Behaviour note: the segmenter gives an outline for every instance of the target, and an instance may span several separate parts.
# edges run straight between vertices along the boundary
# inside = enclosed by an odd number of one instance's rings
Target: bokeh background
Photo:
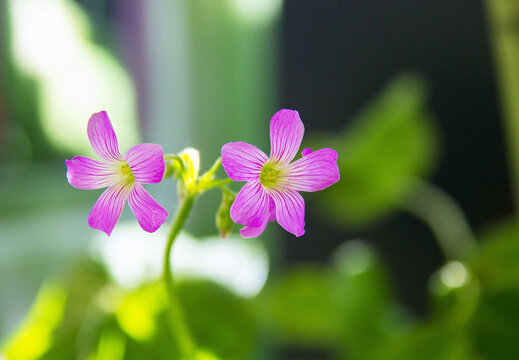
[[[80,191],[66,183],[64,160],[76,155],[93,155],[85,129],[90,114],[105,109],[112,119],[122,152],[138,142],[160,143],[168,154],[190,146],[200,149],[202,169],[208,169],[226,141],[247,141],[268,152],[268,121],[278,108],[298,109],[306,128],[303,146],[337,148],[342,181],[326,191],[306,195],[306,234],[298,239],[272,224],[260,239],[218,239],[214,219],[221,195],[215,190],[199,198],[184,234],[174,249],[173,265],[189,327],[201,349],[196,359],[517,359],[519,334],[519,234],[514,217],[518,138],[514,137],[519,116],[515,108],[519,65],[517,25],[519,5],[515,0],[464,1],[214,0],[4,0],[0,7],[0,354],[7,359],[178,359],[162,317],[164,305],[156,284],[168,223],[156,234],[143,233],[127,208],[110,238],[88,227],[87,215],[101,191]],[[175,183],[168,181],[146,187],[172,215],[177,203]]]

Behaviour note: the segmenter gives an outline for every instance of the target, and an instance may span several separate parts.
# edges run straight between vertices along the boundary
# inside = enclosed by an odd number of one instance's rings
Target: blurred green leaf
[[[476,349],[487,359],[498,360],[514,360],[519,359],[519,347],[517,346],[519,339],[519,288],[492,293],[484,295],[477,310],[471,325]]]
[[[471,261],[464,263],[453,261],[447,263],[431,277],[431,287],[433,311],[428,318],[407,333],[386,344],[375,358],[385,360],[427,359],[478,360],[510,360],[519,358],[519,349],[516,344],[519,339],[519,229],[514,221],[492,226],[481,235],[480,251],[475,253]]]
[[[426,86],[421,78],[413,74],[406,74],[399,77],[389,85],[378,98],[357,116],[353,124],[332,141],[322,142],[323,147],[334,147],[339,153],[338,163],[341,174],[341,180],[320,196],[320,201],[324,204],[323,208],[340,226],[363,226],[390,212],[415,186],[413,178],[427,176],[430,172],[438,154],[438,141],[436,131],[425,104],[426,98]]]
[[[213,282],[202,280],[185,280],[179,282],[177,288],[179,298],[183,308],[187,324],[194,338],[198,348],[202,350],[198,356],[202,359],[208,359],[219,358],[227,360],[242,360],[250,357],[256,333],[256,327],[251,306],[248,301],[237,296],[223,287]]]
[[[519,340],[519,227],[516,221],[510,220],[489,227],[481,236],[481,245],[479,255],[472,261],[481,286],[481,299],[470,324],[475,346],[482,355],[489,359],[519,359],[519,348],[516,344]]]
[[[7,348],[8,359],[69,359],[83,356],[86,357],[98,343],[100,331],[110,320],[106,313],[97,306],[96,297],[100,290],[106,285],[108,280],[105,271],[100,265],[84,259],[78,259],[73,269],[60,280],[55,280],[51,287],[43,286],[38,295],[29,313],[28,318],[14,336],[14,340]]]
[[[266,326],[283,340],[300,344],[320,345],[333,343],[338,335],[339,325],[339,305],[333,297],[333,286],[331,278],[325,269],[308,265],[293,268],[271,282],[260,296],[259,303],[259,316]]]
[[[369,245],[362,241],[348,241],[334,253],[334,267],[301,266],[295,267],[269,283],[259,298],[259,314],[267,330],[279,336],[282,341],[301,346],[326,346],[338,351],[349,359],[372,359],[376,349],[387,340],[395,337],[408,328],[408,317],[396,305],[386,273],[377,254]]]
[[[515,221],[507,221],[489,228],[480,236],[481,242],[480,252],[474,262],[474,267],[483,287],[487,290],[509,289],[510,288],[519,289],[519,227]]]
[[[7,342],[3,350],[8,358],[14,360],[25,360],[38,359],[51,347],[52,341],[52,335],[54,331],[58,326],[63,316],[67,295],[64,289],[54,284],[47,283],[41,289],[30,312],[22,325],[19,329]]]
[[[470,320],[474,313],[475,309],[478,305],[480,297],[480,285],[478,279],[474,276],[473,271],[469,264],[456,261],[449,261],[441,268],[431,276],[429,287],[431,294],[431,303],[432,307],[431,316],[436,319],[445,318],[449,318],[453,324],[464,325]]]
[[[115,312],[117,320],[123,330],[131,337],[138,341],[144,342],[150,339],[156,334],[157,330],[156,317],[161,313],[166,311],[168,304],[168,298],[161,283],[143,287],[127,295],[121,302]]]
[[[444,322],[432,322],[417,327],[405,335],[387,342],[387,346],[380,348],[379,353],[372,359],[386,360],[478,360],[472,352],[470,339],[465,331],[459,328]]]
[[[387,273],[374,249],[363,241],[349,241],[338,248],[334,254],[335,265],[338,270],[334,273],[333,294],[340,307],[336,315],[340,322],[339,339],[343,352],[355,359],[373,359],[373,352],[385,340],[390,337],[394,337],[406,328],[408,320],[402,311],[396,307]]]
[[[117,331],[109,330],[104,330],[101,334],[98,345],[97,351],[94,356],[89,356],[89,360],[122,360],[124,356],[126,340],[122,333]]]
[[[113,321],[107,311],[99,307],[98,296],[110,281],[103,265],[84,258],[79,258],[66,275],[61,279],[61,283],[67,294],[67,301],[63,318],[53,335],[52,347],[40,358],[43,360],[77,358],[85,358],[96,349],[102,329],[113,328]]]

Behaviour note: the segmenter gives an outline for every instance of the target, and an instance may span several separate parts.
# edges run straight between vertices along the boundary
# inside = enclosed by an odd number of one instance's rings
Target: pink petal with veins
[[[88,220],[89,224],[92,228],[100,230],[104,232],[109,236],[119,219],[125,203],[129,196],[133,186],[133,184],[116,184],[118,185],[113,185],[106,189],[96,202],[89,215]]]
[[[268,223],[268,221],[264,221],[264,222],[261,226],[257,227],[255,227],[247,226],[240,229],[240,233],[243,238],[255,238],[261,235],[264,231]]]
[[[102,162],[91,159],[87,157],[77,156],[69,160],[64,161],[67,167],[66,175],[70,184],[76,188],[89,190],[90,189],[99,189],[113,185],[118,182],[118,177],[117,164]]]
[[[264,153],[256,147],[247,143],[241,142],[232,142],[224,145],[221,150],[222,162],[224,169],[230,178],[236,181],[247,181],[258,177],[263,166],[268,159]]]
[[[159,183],[163,177],[165,168],[163,151],[161,146],[156,144],[140,144],[133,147],[125,153],[124,157],[131,169],[136,181],[139,183],[144,183],[148,184],[153,183]]]
[[[88,136],[93,149],[100,157],[106,160],[123,160],[119,151],[117,138],[109,118],[105,110],[100,112],[95,113],[90,117],[87,128]]]
[[[291,190],[282,190],[272,189],[269,193],[272,197],[275,203],[276,209],[276,219],[278,222],[284,229],[298,237],[304,234],[305,220],[304,222],[305,210],[305,204],[303,198],[297,191]]]
[[[285,175],[285,186],[293,190],[312,192],[322,190],[337,182],[340,178],[339,170],[337,164],[337,153],[335,150],[326,148],[311,153],[296,161],[288,166]]]
[[[150,232],[155,232],[166,220],[168,216],[168,212],[160,206],[150,194],[139,184],[135,184],[130,194],[128,202],[131,209],[143,230]]]
[[[230,213],[231,218],[234,222],[253,227],[257,227],[262,226],[269,216],[269,197],[263,188],[258,178],[245,184],[238,194],[231,208]]]
[[[271,120],[270,125],[271,152],[270,159],[271,161],[283,164],[287,164],[294,158],[298,151],[304,134],[304,127],[297,111],[283,109],[275,113]]]

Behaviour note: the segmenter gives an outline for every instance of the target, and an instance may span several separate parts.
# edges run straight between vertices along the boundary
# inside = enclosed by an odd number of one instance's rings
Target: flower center
[[[281,172],[274,164],[268,163],[263,166],[263,167],[260,173],[259,179],[262,185],[266,187],[273,187],[277,184],[278,184],[280,178]]]
[[[127,163],[125,163],[121,165],[120,173],[130,182],[135,181],[135,179],[132,171],[130,167]]]

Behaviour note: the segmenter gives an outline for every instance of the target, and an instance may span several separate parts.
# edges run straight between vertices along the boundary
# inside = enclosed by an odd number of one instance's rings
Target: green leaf
[[[519,329],[519,228],[516,221],[510,220],[491,227],[481,235],[481,247],[478,256],[472,261],[479,280],[481,289],[481,298],[471,323],[471,330],[474,337],[473,343],[479,352],[488,359],[519,359],[519,348],[517,344]]]
[[[334,343],[339,331],[339,305],[333,297],[333,284],[327,270],[308,265],[296,267],[287,271],[278,278],[267,284],[267,287],[260,296],[258,309],[260,318],[269,331],[275,332],[282,340],[297,344],[324,345]]]
[[[3,350],[8,358],[14,360],[19,359],[28,360],[40,358],[52,345],[52,334],[58,326],[62,319],[67,297],[66,293],[63,288],[55,284],[47,283],[40,290],[33,306],[23,324],[11,337],[7,342]]]
[[[408,320],[396,306],[385,270],[375,252],[367,243],[360,241],[350,241],[341,246],[334,254],[334,267],[321,267],[309,265],[294,267],[271,281],[260,296],[258,305],[260,317],[268,332],[273,333],[282,341],[300,346],[329,347],[339,351],[354,359],[371,359],[370,355],[387,337],[393,337],[404,329]]]
[[[387,276],[387,271],[381,263],[378,255],[373,248],[363,241],[349,241],[337,249],[334,254],[334,260],[337,270],[334,274],[334,295],[340,307],[336,317],[340,319],[339,344],[346,355],[354,359],[374,359],[374,351],[389,338],[393,338],[407,327],[408,318],[396,305],[391,288],[391,283]]]
[[[423,360],[480,360],[472,354],[470,339],[466,333],[459,328],[455,327],[443,322],[434,322],[419,326],[412,331],[403,336],[388,342],[386,347],[382,348],[379,353],[374,359],[385,360],[414,360],[418,359]]]
[[[207,356],[201,352],[198,356],[202,359],[208,359],[219,358],[229,360],[241,360],[250,358],[256,333],[256,327],[251,306],[249,302],[237,296],[221,286],[207,280],[186,280],[178,283],[178,295],[183,308],[187,324],[200,351],[207,351]]]
[[[425,104],[426,92],[424,80],[412,74],[404,74],[391,83],[376,100],[357,116],[354,122],[332,141],[321,142],[322,147],[334,147],[339,153],[338,163],[341,175],[341,180],[320,196],[323,208],[338,225],[352,227],[366,225],[395,209],[404,196],[408,195],[415,185],[414,178],[427,176],[432,169],[438,152],[438,141],[434,126]]]
[[[472,330],[474,337],[473,343],[479,352],[487,359],[506,360],[514,360],[519,359],[519,348],[517,344],[519,333],[519,289],[516,289],[487,294],[483,296],[472,323]]]
[[[514,288],[519,290],[519,227],[515,221],[507,221],[486,230],[481,236],[481,247],[479,255],[474,261],[474,266],[483,287],[488,290],[494,290]]]

